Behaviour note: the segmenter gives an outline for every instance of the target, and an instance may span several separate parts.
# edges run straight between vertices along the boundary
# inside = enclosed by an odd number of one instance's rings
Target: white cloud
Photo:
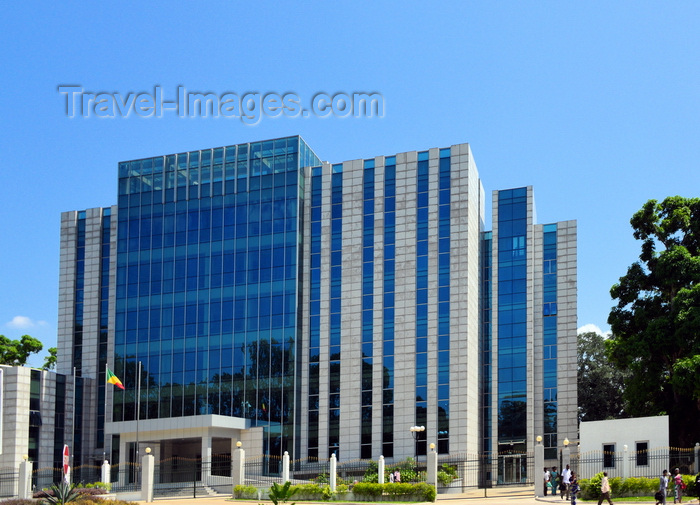
[[[38,326],[45,326],[49,324],[45,321],[41,320],[37,321],[33,321],[31,318],[24,316],[15,316],[10,322],[6,323],[6,326],[11,328],[18,329],[25,329],[32,328]]]
[[[590,323],[582,326],[578,328],[577,333],[578,334],[589,332],[594,332],[605,337],[609,337],[611,333],[610,331],[604,332],[595,324]]]

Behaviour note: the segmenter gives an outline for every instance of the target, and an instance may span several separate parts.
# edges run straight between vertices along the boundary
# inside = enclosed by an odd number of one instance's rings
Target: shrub
[[[356,497],[361,497],[364,499],[375,499],[379,498],[384,494],[394,499],[413,497],[421,501],[435,501],[436,493],[435,487],[424,482],[418,483],[395,483],[379,484],[362,482],[355,485],[352,491]]]
[[[253,499],[257,498],[258,489],[253,486],[237,485],[233,488],[233,494],[235,498],[240,499]]]
[[[112,486],[111,483],[108,483],[100,482],[99,481],[94,483],[89,483],[84,486],[84,488],[90,489],[91,488],[96,488],[103,489],[106,491],[110,491]]]
[[[422,501],[431,502],[435,502],[437,493],[435,487],[424,482],[415,485],[417,493],[422,497]]]
[[[383,493],[384,489],[384,485],[376,483],[360,482],[353,487],[353,493],[357,496],[373,498],[380,497]]]
[[[375,460],[370,461],[366,470],[363,476],[362,482],[378,483],[378,464]],[[388,471],[385,470],[385,481],[388,481]]]
[[[611,490],[611,496],[621,496],[623,493],[623,491],[627,486],[623,479],[620,477],[615,477],[613,478],[609,478],[609,482]]]
[[[77,503],[80,505],[138,505],[138,502],[132,502],[114,499],[90,498],[81,498]]]
[[[326,487],[331,488],[328,486],[321,486],[315,483],[310,483],[306,484],[295,485],[291,487],[295,489],[295,492],[300,499],[304,499],[308,500],[315,499],[321,499],[323,495],[323,489]]]
[[[36,505],[35,501],[31,499],[25,499],[11,498],[4,500],[0,501],[0,505]]]
[[[330,483],[330,478],[328,474],[326,473],[321,473],[312,481],[318,484],[326,484]]]

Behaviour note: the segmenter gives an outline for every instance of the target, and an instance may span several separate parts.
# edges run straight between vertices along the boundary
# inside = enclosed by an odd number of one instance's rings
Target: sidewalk
[[[555,496],[549,495],[545,497],[534,497],[534,487],[504,487],[485,489],[474,489],[465,493],[441,494],[437,496],[436,505],[499,505],[506,502],[510,505],[539,505],[543,503],[558,504],[570,504],[568,500],[563,500],[559,494]],[[213,497],[181,498],[173,499],[155,499],[155,505],[192,505],[201,503],[205,505],[246,505],[271,504],[270,499],[256,500],[232,500],[230,496],[225,495]],[[697,497],[684,497],[683,505],[699,504]],[[652,505],[654,500],[634,502],[630,501],[619,502],[623,504],[635,504]],[[332,505],[333,502],[316,503],[312,502],[297,502],[297,505]],[[342,505],[368,505],[373,502],[359,502],[355,503],[343,502]],[[597,505],[597,501],[585,501],[578,499],[578,503],[590,505],[591,504]],[[673,498],[669,497],[667,504],[673,504]]]
[[[474,489],[465,493],[439,494],[436,501],[436,505],[465,505],[465,501],[470,505],[478,505],[482,504],[497,505],[506,502],[515,505],[537,505],[534,495],[534,488],[530,487],[504,487],[485,489]],[[190,505],[201,503],[205,505],[247,505],[270,504],[269,499],[263,500],[231,500],[231,496],[207,497],[199,497],[195,498],[155,499],[155,505]],[[328,505],[334,502],[315,503],[311,502],[297,502],[297,505]],[[373,502],[359,502],[352,504],[343,501],[344,505],[368,505]]]

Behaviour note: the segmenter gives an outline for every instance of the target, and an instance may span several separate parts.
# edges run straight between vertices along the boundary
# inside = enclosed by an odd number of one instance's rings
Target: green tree
[[[579,421],[593,421],[628,417],[624,409],[623,388],[627,373],[611,365],[606,355],[605,337],[596,332],[583,332],[578,335],[577,345],[578,365],[577,369],[578,387],[578,413]]]
[[[42,343],[38,340],[28,335],[24,335],[18,340],[12,340],[0,334],[0,364],[15,366],[21,366],[25,365],[27,360],[30,355],[41,351],[43,347]]]
[[[41,369],[48,370],[54,370],[56,365],[57,357],[57,347],[52,347],[48,349],[49,355],[45,357],[44,363]]]
[[[700,440],[700,351],[700,198],[684,198],[677,196],[667,198],[660,203],[651,199],[631,219],[635,238],[642,241],[640,257],[611,289],[611,294],[618,304],[611,310],[608,320],[614,336],[607,341],[608,356],[614,364],[630,372],[625,389],[625,397],[630,414],[638,416],[668,414],[670,419],[670,440],[673,445],[686,447]]]

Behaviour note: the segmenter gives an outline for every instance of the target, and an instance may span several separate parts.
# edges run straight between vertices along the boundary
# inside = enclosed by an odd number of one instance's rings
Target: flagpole
[[[73,393],[72,404],[73,412],[72,419],[71,440],[71,444],[74,449],[69,451],[70,457],[72,460],[73,465],[70,466],[75,467],[75,458],[74,454],[75,444],[75,419],[77,410],[75,402],[76,402],[76,393],[77,383],[76,372],[76,368],[74,365],[73,370]]]
[[[107,397],[108,389],[106,385],[108,377],[108,369],[107,362],[105,362],[105,381],[103,382],[104,390],[104,404],[103,427],[103,464],[106,459],[107,437],[105,428],[107,423],[107,404],[108,406]]]

